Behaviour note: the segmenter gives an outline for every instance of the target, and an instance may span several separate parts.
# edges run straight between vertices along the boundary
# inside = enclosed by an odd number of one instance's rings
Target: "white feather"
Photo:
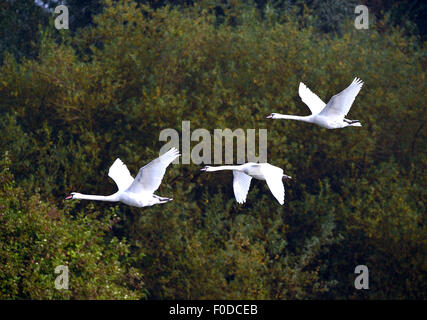
[[[312,114],[317,114],[324,108],[326,104],[315,94],[307,87],[306,87],[304,83],[300,82],[299,89],[299,95],[301,99],[309,108]]]
[[[266,118],[275,119],[285,119],[301,121],[315,124],[328,129],[334,129],[352,126],[361,126],[360,120],[350,120],[345,118],[351,107],[357,95],[360,91],[363,85],[363,81],[356,77],[350,85],[344,90],[338,94],[333,96],[326,105],[322,100],[302,83],[300,83],[299,90],[299,94],[302,100],[311,110],[312,114],[308,116],[287,115],[276,113],[271,114]]]
[[[150,206],[155,204],[164,203],[173,199],[157,196],[154,193],[159,187],[164,176],[166,169],[172,161],[178,157],[179,153],[176,148],[172,148],[167,152],[140,169],[135,179],[133,179],[126,165],[118,158],[110,168],[108,174],[115,182],[119,190],[115,193],[109,196],[95,195],[89,195],[73,192],[65,199],[77,199],[103,201],[116,202],[121,202],[131,206],[141,207]]]
[[[166,169],[180,154],[176,148],[171,148],[170,150],[156,159],[152,161],[145,166],[140,169],[132,184],[129,186],[128,191],[134,193],[154,193],[159,187],[164,176]]]
[[[118,158],[117,158],[109,170],[108,175],[110,177],[114,180],[119,190],[124,190],[128,188],[134,180],[134,179],[131,175],[126,165]]]
[[[252,177],[242,172],[235,170],[233,170],[233,177],[234,175],[233,184],[233,188],[236,200],[238,203],[242,203],[246,202],[246,199],[247,195],[250,185]]]
[[[284,176],[282,169],[267,163],[253,163],[252,162],[240,165],[220,166],[214,167],[208,166],[203,169],[204,171],[211,172],[225,170],[232,170],[234,178],[233,181],[233,187],[236,200],[239,203],[245,203],[247,195],[250,186],[251,178],[254,178],[260,180],[265,180],[269,188],[273,195],[282,206],[284,203],[285,193],[282,179]]]
[[[325,107],[320,113],[320,115],[332,118],[342,118],[346,116],[350,109],[356,97],[360,91],[363,85],[363,81],[356,77],[350,85],[345,89],[341,92],[333,96]]]

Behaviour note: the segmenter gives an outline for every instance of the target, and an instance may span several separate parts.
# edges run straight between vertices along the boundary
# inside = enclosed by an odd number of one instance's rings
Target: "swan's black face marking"
[[[287,175],[283,175],[282,179],[285,180],[287,179],[290,180],[292,179],[292,177]]]

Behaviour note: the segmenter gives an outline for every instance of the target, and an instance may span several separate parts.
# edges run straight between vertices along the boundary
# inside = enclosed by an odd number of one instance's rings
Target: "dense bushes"
[[[0,177],[0,201],[1,205],[0,224],[0,299],[58,299],[62,298],[89,299],[138,298],[144,296],[144,289],[139,272],[130,266],[129,245],[108,234],[118,218],[114,208],[106,209],[102,215],[91,206],[87,207],[84,212],[76,212],[75,217],[67,217],[74,206],[71,205],[61,209],[41,201],[38,194],[29,194],[16,185],[8,168],[10,164],[7,154],[2,158]],[[55,273],[55,268],[62,265],[69,266],[69,290],[56,290],[54,284],[55,278],[60,275]]]
[[[251,299],[322,298],[425,298],[426,289],[425,240],[425,182],[422,177],[425,164],[425,51],[422,44],[392,28],[385,34],[378,33],[373,25],[369,30],[356,30],[350,21],[339,36],[324,35],[311,26],[309,19],[284,15],[261,15],[248,5],[235,10],[233,21],[218,21],[211,7],[197,5],[187,8],[161,8],[156,10],[127,1],[107,2],[104,12],[94,18],[95,25],[90,25],[73,35],[64,33],[60,42],[53,40],[50,29],[44,30],[38,58],[18,61],[11,55],[5,55],[0,74],[1,153],[8,150],[18,189],[2,182],[2,220],[2,258],[14,267],[4,274],[0,286],[4,297],[57,298],[136,298],[145,296],[146,289],[150,298],[247,298]],[[295,178],[287,186],[285,206],[279,207],[263,183],[253,181],[246,205],[235,204],[230,174],[200,175],[197,165],[173,165],[168,170],[158,194],[174,197],[174,201],[164,205],[141,209],[97,203],[81,202],[64,205],[63,196],[71,191],[99,194],[114,193],[115,186],[107,177],[108,167],[119,156],[135,175],[140,166],[157,156],[160,148],[159,132],[167,127],[181,131],[182,120],[191,120],[191,128],[268,129],[268,160]],[[272,112],[307,114],[308,110],[299,99],[297,89],[301,80],[325,101],[348,85],[356,75],[366,82],[350,114],[350,118],[360,119],[364,127],[330,130],[292,121],[269,121],[264,117]],[[53,268],[57,262],[66,263],[80,276],[69,281],[75,289],[66,293],[53,291]],[[354,288],[354,267],[366,263],[371,273],[370,291],[359,291]],[[56,238],[86,258],[59,255]],[[44,264],[35,271],[18,271],[31,260],[37,261],[41,256]],[[12,282],[17,278],[33,282],[32,286]],[[59,218],[52,221],[48,214],[53,207]],[[39,250],[40,239],[48,239],[49,244]],[[96,281],[85,284],[96,273]],[[26,199],[21,193],[36,195]],[[115,214],[122,219],[113,223]]]

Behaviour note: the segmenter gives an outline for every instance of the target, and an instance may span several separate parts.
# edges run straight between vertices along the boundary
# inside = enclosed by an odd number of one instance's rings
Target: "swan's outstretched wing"
[[[333,118],[337,117],[341,118],[346,116],[350,109],[357,95],[361,89],[363,85],[363,81],[356,77],[353,81],[348,87],[338,94],[333,96],[327,104],[325,108],[320,112],[320,116],[321,115]]]
[[[117,158],[109,170],[108,175],[110,177],[114,180],[119,190],[124,190],[129,187],[134,180],[134,179],[131,175],[126,165],[118,158]]]
[[[300,82],[299,89],[299,95],[301,99],[309,108],[312,114],[318,114],[326,105],[320,98],[307,87],[306,87],[304,83]]]
[[[237,202],[241,204],[245,202],[250,185],[252,177],[242,172],[235,170],[233,170],[233,177],[234,175],[233,184],[233,188],[235,196]]]
[[[127,190],[134,193],[139,193],[146,192],[150,194],[154,193],[158,189],[160,185],[166,170],[170,163],[177,158],[180,154],[176,148],[171,148],[170,150],[156,159],[152,161],[140,169],[138,173],[133,182]]]
[[[284,205],[285,191],[282,179],[283,175],[283,170],[279,168],[270,165],[270,166],[266,168],[262,168],[261,170],[266,180],[266,182],[269,188],[273,195],[281,205]]]

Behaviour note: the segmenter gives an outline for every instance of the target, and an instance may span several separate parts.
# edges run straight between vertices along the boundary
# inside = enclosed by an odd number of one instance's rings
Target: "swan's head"
[[[213,167],[209,166],[206,166],[200,170],[203,172],[208,171],[208,172],[212,170],[210,169]]]
[[[269,119],[276,119],[278,114],[276,113],[272,113],[265,118]]]
[[[76,198],[77,195],[78,197],[78,193],[74,192],[73,191],[70,195],[65,198],[65,200],[77,199]]]

